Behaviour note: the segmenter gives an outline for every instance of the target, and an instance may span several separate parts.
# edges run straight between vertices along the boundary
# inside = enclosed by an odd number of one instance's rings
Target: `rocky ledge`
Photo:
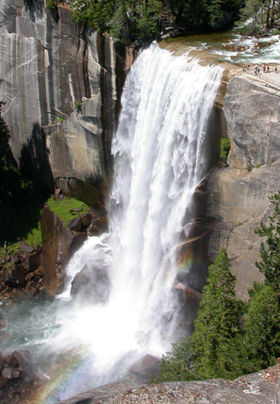
[[[280,404],[280,397],[278,387],[278,380],[280,373],[279,365],[270,368],[251,375],[243,376],[233,381],[217,379],[218,380],[182,382],[172,382],[154,385],[145,385],[140,387],[130,386],[126,384],[112,383],[110,384],[61,402],[56,404],[79,404],[83,403],[90,404],[120,404],[137,403],[148,404],[171,403],[178,404],[182,403],[187,404],[220,404],[224,403],[231,404],[273,404]]]

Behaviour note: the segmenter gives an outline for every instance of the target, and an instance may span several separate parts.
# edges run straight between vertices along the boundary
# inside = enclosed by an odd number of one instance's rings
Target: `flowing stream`
[[[127,77],[122,96],[122,108],[118,129],[113,140],[114,175],[110,198],[108,202],[109,232],[98,237],[91,237],[75,255],[68,266],[69,283],[64,292],[52,305],[43,302],[40,311],[34,307],[28,311],[33,317],[33,322],[20,320],[25,328],[25,334],[20,346],[30,350],[42,365],[46,374],[50,368],[50,361],[65,361],[64,365],[58,368],[56,382],[40,402],[51,403],[105,383],[117,380],[125,375],[129,365],[146,354],[160,356],[171,347],[170,343],[177,340],[180,336],[173,286],[177,271],[177,247],[183,232],[184,238],[188,236],[188,224],[194,219],[187,214],[194,190],[206,173],[208,156],[206,137],[208,120],[223,72],[220,67],[209,66],[203,67],[186,55],[175,57],[170,53],[153,44],[138,56]],[[99,300],[94,301],[81,293],[71,300],[71,281],[82,269],[92,276],[93,287],[101,290]],[[96,272],[102,273],[100,285],[96,286]]]

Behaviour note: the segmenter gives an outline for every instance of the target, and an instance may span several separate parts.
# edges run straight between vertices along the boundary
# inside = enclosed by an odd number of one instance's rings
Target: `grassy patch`
[[[84,203],[74,198],[66,198],[66,197],[61,200],[62,199],[54,199],[52,196],[47,202],[50,207],[50,208],[66,225],[73,217],[77,216],[82,213],[86,213],[88,208],[88,206]],[[82,207],[82,211],[75,213],[71,213],[70,210],[73,209],[78,209]]]
[[[29,211],[19,211],[17,212],[13,211],[15,220],[18,226],[15,226],[11,223],[5,227],[7,236],[6,239],[8,242],[7,249],[8,255],[16,252],[19,247],[19,243],[15,240],[19,239],[24,241],[29,245],[35,246],[42,243],[42,238],[41,234],[40,221],[42,210],[38,211],[30,209]],[[74,198],[69,198],[65,197],[62,199],[55,199],[51,196],[47,201],[47,202],[53,212],[66,224],[75,217],[79,216],[79,214],[86,213],[88,209],[88,205]],[[0,259],[4,254],[4,248],[3,246],[4,242],[1,242],[2,246],[0,248]],[[82,211],[71,213],[69,210],[82,208]],[[11,220],[11,212],[8,213],[9,220]]]

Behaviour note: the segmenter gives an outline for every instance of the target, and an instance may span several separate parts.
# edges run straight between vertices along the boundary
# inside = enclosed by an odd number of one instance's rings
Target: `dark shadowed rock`
[[[18,256],[16,255],[12,255],[12,256],[10,261],[12,265],[16,265],[20,263],[20,260]]]
[[[108,216],[106,215],[102,217],[98,217],[92,221],[92,227],[96,228],[98,229],[100,233],[105,232],[108,230]]]
[[[20,372],[19,371],[14,369],[10,367],[5,367],[2,371],[2,377],[3,377],[8,380],[18,378],[20,376]]]
[[[72,208],[70,211],[70,213],[76,214],[74,213],[80,212],[84,209],[82,208]]]
[[[81,297],[91,301],[93,303],[103,303],[107,301],[109,295],[110,289],[110,281],[107,272],[103,269],[97,267],[93,267],[89,265],[85,265],[83,269],[77,274],[72,282],[71,292],[74,296],[78,295]]]
[[[30,246],[24,242],[21,242],[19,243],[21,250],[22,251],[26,253],[32,253],[34,249],[32,248],[34,247]]]
[[[30,256],[29,256],[26,261],[26,265],[28,270],[28,272],[32,272],[37,270],[39,267],[41,263],[41,259],[40,254],[34,254]]]
[[[90,213],[85,213],[87,214],[82,214],[80,215],[80,219],[81,219],[83,227],[87,227],[91,224],[92,218],[92,214]]]
[[[71,254],[74,254],[83,244],[86,240],[87,238],[87,234],[84,232],[78,232],[72,231],[73,239],[71,243],[70,250]]]
[[[160,372],[160,368],[161,358],[148,354],[145,355],[145,356],[136,362],[131,365],[128,369],[133,373],[140,377],[145,379],[150,380],[152,376],[158,376]]]
[[[81,219],[78,218],[74,218],[72,219],[67,223],[67,227],[71,230],[73,231],[80,232],[82,227],[82,223]]]
[[[27,397],[30,398],[34,392],[36,385],[40,385],[40,378],[31,358],[29,351],[23,350],[17,350],[4,356],[0,353],[0,391],[2,395],[0,399],[1,404],[7,404],[14,403],[18,404],[24,402],[23,397]]]
[[[0,389],[1,389],[6,385],[8,380],[3,376],[1,374],[0,379]]]
[[[0,330],[6,328],[7,324],[3,313],[1,311],[0,313]],[[0,369],[1,367],[1,356],[0,358]]]
[[[41,220],[42,242],[42,246],[41,261],[44,272],[44,287],[51,293],[57,293],[64,279],[66,266],[70,258],[71,254],[70,249],[73,238],[73,236],[71,232],[50,209],[48,205],[45,205],[42,213]]]
[[[13,288],[21,288],[25,286],[25,278],[27,271],[23,264],[19,264],[15,266],[15,269],[13,269],[5,275],[4,280],[5,284]]]
[[[56,188],[55,191],[54,195],[54,199],[56,199],[60,196],[61,192],[61,189],[60,188]]]

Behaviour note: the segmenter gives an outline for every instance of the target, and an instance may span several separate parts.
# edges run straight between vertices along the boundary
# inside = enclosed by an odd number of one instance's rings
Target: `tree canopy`
[[[223,28],[233,21],[237,16],[241,4],[241,0],[223,0],[222,2],[218,0],[169,0],[165,1],[161,0],[106,0],[102,1],[96,0],[70,0],[72,9],[72,16],[74,21],[100,33],[110,32],[116,40],[125,43],[137,42],[142,43],[149,42],[157,37],[166,24],[170,25],[174,24],[180,28],[187,31],[191,31],[199,29],[219,29]],[[56,7],[58,0],[47,0],[47,7],[52,8]]]

